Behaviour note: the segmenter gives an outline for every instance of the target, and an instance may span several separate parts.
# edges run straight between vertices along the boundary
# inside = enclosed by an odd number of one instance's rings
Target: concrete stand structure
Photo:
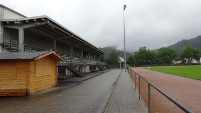
[[[0,53],[19,52],[45,51],[52,49],[56,51],[65,61],[58,64],[58,68],[59,76],[66,76],[66,78],[73,75],[80,76],[84,76],[88,72],[100,70],[104,70],[107,69],[103,66],[106,64],[102,62],[98,62],[99,55],[103,55],[104,53],[103,51],[88,42],[63,26],[49,17],[44,15],[43,16],[27,17],[5,6],[0,5]]]

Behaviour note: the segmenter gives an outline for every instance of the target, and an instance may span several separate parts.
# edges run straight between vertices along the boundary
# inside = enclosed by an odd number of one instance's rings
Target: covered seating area
[[[105,63],[97,61],[99,56],[104,54],[104,51],[96,47],[85,40],[71,31],[55,21],[46,15],[40,16],[31,17],[27,17],[16,12],[4,6],[4,8],[8,10],[13,13],[21,16],[21,18],[11,19],[7,18],[1,19],[0,24],[1,29],[0,46],[0,53],[15,52],[23,52],[40,51],[53,50],[57,52],[65,61],[58,63],[58,75],[61,76],[83,76],[87,73],[94,71],[107,69],[104,67]]]

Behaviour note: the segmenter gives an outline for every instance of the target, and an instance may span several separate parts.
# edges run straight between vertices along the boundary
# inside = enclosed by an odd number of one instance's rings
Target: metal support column
[[[72,60],[73,58],[73,46],[71,46],[71,51],[70,54]]]
[[[57,43],[56,45],[56,40],[53,40],[53,48],[56,52],[56,47]]]
[[[89,61],[91,61],[91,54],[89,52]]]
[[[0,25],[0,44],[3,44],[3,34],[4,32],[3,31],[4,29],[2,25]],[[0,45],[0,53],[2,53],[2,49],[3,47],[2,46],[4,45]]]
[[[83,50],[81,48],[81,57],[83,60]]]

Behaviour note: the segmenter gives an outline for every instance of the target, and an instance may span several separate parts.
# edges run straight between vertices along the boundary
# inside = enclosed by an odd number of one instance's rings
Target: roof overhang
[[[47,16],[43,15],[45,16],[39,16],[26,18],[18,19],[6,19],[0,20],[2,26],[9,28],[16,28],[14,29],[24,28],[27,30],[38,33],[52,39],[66,43],[75,47],[82,48],[85,50],[90,51],[90,53],[98,54],[101,55],[106,53],[83,39],[79,36],[69,30],[52,19]]]
[[[57,55],[55,51],[50,51],[48,52],[47,52],[41,55],[36,57],[35,60],[38,60],[47,56],[50,56],[54,58],[55,60],[60,61],[64,61],[64,59],[60,56],[58,54]]]
[[[39,51],[35,52],[20,52],[4,53],[0,53],[0,60],[38,60],[45,57],[50,56],[56,60],[57,61],[63,61],[65,60],[54,51],[50,50],[51,51],[43,51],[37,52]]]

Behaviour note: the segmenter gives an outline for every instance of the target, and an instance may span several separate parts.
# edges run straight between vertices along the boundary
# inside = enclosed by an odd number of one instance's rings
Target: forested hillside
[[[198,37],[187,40],[183,40],[178,42],[177,43],[170,46],[168,47],[171,47],[175,49],[177,53],[181,53],[183,49],[186,45],[190,45],[195,47],[201,49],[201,36],[198,36]]]
[[[170,47],[175,49],[177,54],[180,54],[185,47],[185,46],[190,45],[195,47],[201,50],[201,36],[198,36],[198,37],[187,40],[185,39],[174,44],[167,47]],[[108,58],[113,49],[117,48],[116,47],[110,46],[102,48],[101,49],[106,52],[105,53],[104,57],[107,58]],[[120,50],[116,50],[118,51],[120,56],[124,58],[124,51]],[[126,52],[127,57],[128,59],[131,55],[132,56],[133,53],[130,53]],[[159,50],[162,48],[158,49]]]

